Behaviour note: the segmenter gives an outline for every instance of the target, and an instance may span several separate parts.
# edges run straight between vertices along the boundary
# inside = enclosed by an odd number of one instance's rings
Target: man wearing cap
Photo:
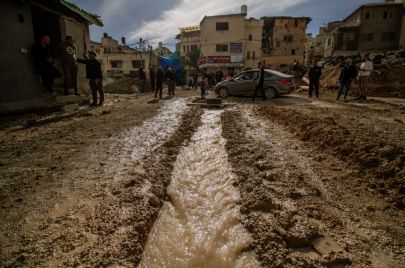
[[[89,50],[87,59],[78,59],[77,61],[86,65],[86,78],[89,79],[89,83],[92,93],[93,101],[91,105],[92,106],[97,106],[97,92],[99,93],[100,97],[100,99],[98,105],[99,106],[103,105],[104,99],[104,95],[102,82],[103,78],[100,62],[96,59],[96,54],[94,51],[90,51]]]
[[[342,70],[340,76],[339,80],[340,82],[340,86],[336,100],[339,100],[341,95],[344,90],[344,99],[346,100],[350,87],[352,81],[356,78],[357,74],[357,68],[352,63],[352,59],[348,59],[345,61],[345,65]]]

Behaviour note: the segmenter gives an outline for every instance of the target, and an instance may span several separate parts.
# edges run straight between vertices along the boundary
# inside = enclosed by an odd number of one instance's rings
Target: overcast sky
[[[123,35],[127,38],[127,43],[133,43],[138,41],[140,37],[149,41],[155,46],[161,40],[169,48],[173,49],[175,42],[174,38],[179,32],[178,27],[198,25],[204,15],[213,15],[235,13],[239,13],[241,4],[246,4],[248,8],[248,17],[277,16],[283,15],[294,16],[310,16],[312,20],[308,27],[308,33],[318,34],[320,26],[330,21],[343,19],[360,5],[372,2],[384,2],[380,0],[70,0],[81,7],[97,14],[103,19],[104,27],[91,26],[91,39],[100,42],[103,32],[107,32],[111,37],[120,40]]]

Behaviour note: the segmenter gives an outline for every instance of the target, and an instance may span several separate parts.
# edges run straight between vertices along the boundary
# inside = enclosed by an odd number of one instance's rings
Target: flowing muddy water
[[[139,267],[177,267],[260,267],[253,254],[246,251],[252,239],[250,235],[239,222],[239,207],[236,202],[240,199],[238,190],[233,186],[234,176],[228,163],[220,119],[222,111],[211,110],[205,112],[202,118],[202,124],[192,138],[190,143],[180,151],[174,166],[171,185],[167,188],[170,201],[165,203],[151,232]]]

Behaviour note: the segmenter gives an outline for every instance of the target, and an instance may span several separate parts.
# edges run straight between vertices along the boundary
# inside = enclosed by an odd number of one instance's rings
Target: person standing
[[[174,72],[172,68],[173,67],[168,67],[168,69],[165,76],[165,80],[167,81],[168,87],[168,92],[169,96],[174,96],[175,94],[175,81],[176,77]]]
[[[41,36],[39,43],[34,45],[32,48],[32,53],[35,67],[41,79],[43,85],[50,94],[55,95],[53,88],[53,80],[61,76],[60,72],[53,66],[54,61],[53,56],[49,47],[51,42],[50,37],[46,35]]]
[[[321,77],[322,72],[321,67],[320,68],[316,62],[315,62],[311,68],[309,69],[308,76],[310,81],[309,86],[309,98],[313,97],[312,96],[313,91],[315,88],[315,93],[317,98],[319,98],[320,76]]]
[[[218,70],[215,74],[216,83],[219,84],[217,83],[221,82],[224,76],[223,72],[220,70]]]
[[[194,71],[192,75],[193,83],[193,88],[196,89],[198,88],[198,74],[195,70],[195,73]]]
[[[373,64],[370,60],[368,55],[365,55],[362,62],[358,76],[359,80],[359,96],[356,100],[366,100],[366,90],[371,73],[373,70]]]
[[[163,71],[161,66],[159,66],[157,71],[156,74],[156,83],[155,98],[157,98],[157,94],[159,93],[159,99],[162,99],[163,84],[164,80],[164,76]]]
[[[256,84],[256,88],[253,96],[252,101],[255,101],[258,91],[261,91],[263,101],[266,101],[266,98],[264,88],[264,67],[261,62],[258,62],[258,67],[259,71],[258,78],[257,76],[254,80]]]
[[[77,49],[74,43],[74,40],[72,36],[66,36],[65,42],[61,44],[59,52],[60,52],[60,58],[62,62],[64,78],[64,95],[68,95],[68,90],[70,86],[74,88],[74,94],[79,96],[77,82],[78,67],[76,59]]]
[[[99,101],[98,106],[102,106],[104,101],[104,97],[103,86],[102,82],[103,78],[101,66],[100,62],[96,59],[97,54],[93,51],[89,51],[88,54],[88,58],[84,59],[77,59],[77,62],[81,63],[86,65],[86,78],[89,79],[89,85],[91,89],[92,93],[92,96],[93,100],[91,106],[97,106],[97,92],[99,93],[100,97]]]
[[[138,75],[140,80],[140,93],[145,93],[146,79],[146,73],[144,67],[145,66],[141,66],[138,71]]]
[[[339,100],[342,93],[344,92],[344,99],[346,100],[352,81],[356,78],[357,74],[357,67],[352,64],[352,60],[348,58],[345,62],[345,65],[342,70],[339,78],[340,84],[340,86],[336,100]]]
[[[155,86],[156,82],[155,77],[155,65],[151,65],[153,66],[150,69],[150,79],[152,90],[153,93],[155,90]]]

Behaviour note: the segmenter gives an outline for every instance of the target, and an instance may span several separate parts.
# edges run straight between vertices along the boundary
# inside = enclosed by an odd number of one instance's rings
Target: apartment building
[[[253,18],[247,19],[247,5],[241,6],[241,13],[212,16],[205,16],[200,23],[200,39],[201,57],[199,61],[199,68],[211,71],[221,70],[225,73],[237,73],[247,68],[253,68],[261,58],[261,44],[262,22]]]
[[[362,54],[372,52],[382,52],[405,47],[401,41],[404,36],[404,30],[403,17],[404,5],[402,1],[387,1],[380,3],[367,4],[359,7],[344,19],[339,26],[327,33],[324,46],[325,53],[324,54],[325,57],[336,56],[342,56]]]
[[[262,58],[266,65],[274,66],[287,65],[291,64],[295,61],[302,63],[304,62],[305,56],[306,30],[311,18],[307,17],[297,17],[279,16],[277,17],[262,17],[263,23],[263,32],[262,45],[263,53]]]
[[[158,64],[158,56],[155,50],[142,50],[133,48],[126,44],[125,38],[123,37],[120,44],[119,42],[106,34],[105,33],[100,43],[92,41],[92,49],[96,51],[98,57],[102,64],[102,69],[105,76],[114,79],[119,79],[127,77],[137,77],[139,68],[144,65],[147,75],[149,77],[149,67]]]

